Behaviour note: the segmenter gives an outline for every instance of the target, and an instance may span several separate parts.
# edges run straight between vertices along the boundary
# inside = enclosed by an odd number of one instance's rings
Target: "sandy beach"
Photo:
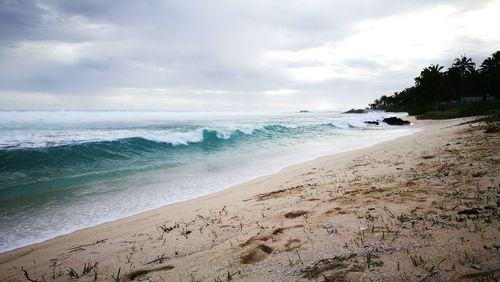
[[[149,278],[154,281],[304,281],[352,281],[365,280],[382,281],[447,281],[485,279],[493,280],[500,278],[500,228],[498,212],[500,189],[499,165],[500,161],[500,134],[487,134],[477,125],[462,124],[464,119],[440,121],[414,121],[414,127],[422,128],[421,132],[359,150],[328,156],[286,168],[275,174],[264,176],[213,194],[79,231],[38,244],[0,254],[0,280],[5,281],[105,281],[144,281]]]

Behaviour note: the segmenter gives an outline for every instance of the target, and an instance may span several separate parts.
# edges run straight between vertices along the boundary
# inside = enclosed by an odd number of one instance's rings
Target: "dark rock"
[[[367,124],[379,125],[379,122],[377,121],[365,121],[366,125]]]
[[[354,109],[349,110],[343,113],[346,114],[361,114],[367,112],[363,109],[356,109],[352,108]]]
[[[310,113],[310,111],[306,110],[300,110],[299,113]]]
[[[384,118],[383,121],[389,125],[409,125],[410,123],[409,121],[403,120],[399,118],[395,117],[391,117],[387,118]]]

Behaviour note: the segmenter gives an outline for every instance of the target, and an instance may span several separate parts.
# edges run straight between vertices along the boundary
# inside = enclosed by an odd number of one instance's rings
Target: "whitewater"
[[[378,120],[395,114],[372,112],[364,114],[343,114],[338,112],[297,113],[293,112],[171,112],[94,111],[0,111],[0,252],[39,242],[80,229],[215,192],[256,177],[276,172],[286,166],[326,155],[357,149],[413,133],[419,130],[412,127],[395,127],[384,124],[368,125],[365,121]]]

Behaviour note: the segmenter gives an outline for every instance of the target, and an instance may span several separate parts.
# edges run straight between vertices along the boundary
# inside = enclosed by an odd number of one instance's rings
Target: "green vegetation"
[[[112,280],[116,282],[120,282],[121,280],[120,276],[121,268],[120,266],[116,274],[112,274],[111,276]]]
[[[371,266],[379,267],[383,266],[384,262],[378,259],[379,258],[375,253],[375,249],[373,248],[367,248],[365,249],[366,263],[369,270]]]
[[[431,65],[423,69],[419,76],[415,78],[415,85],[389,96],[384,95],[369,105],[373,109],[391,111],[402,111],[407,112],[411,115],[416,115],[420,118],[433,119],[444,119],[480,115],[498,115],[500,107],[500,65],[500,51],[496,51],[481,64],[480,68],[476,69],[473,60],[465,56],[455,59],[451,67],[444,71],[441,65]]]
[[[441,110],[436,110],[428,111],[424,113],[416,116],[419,119],[447,119],[463,117],[483,115],[487,115],[488,116],[484,121],[495,119],[498,121],[500,114],[500,101],[484,101],[480,102],[458,106],[452,106],[448,108]]]

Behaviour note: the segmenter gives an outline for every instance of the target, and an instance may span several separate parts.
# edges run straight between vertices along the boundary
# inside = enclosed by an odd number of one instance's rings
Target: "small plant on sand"
[[[379,217],[377,216],[373,216],[373,215],[369,213],[365,215],[365,217],[368,221],[373,222]]]
[[[98,263],[96,261],[94,264],[86,263],[84,264],[83,269],[81,275],[74,269],[70,267],[67,271],[68,271],[68,276],[72,279],[79,279],[79,278],[84,276],[89,273],[93,272],[94,274],[94,280],[97,280],[98,269],[97,268]]]
[[[162,254],[162,255],[157,256],[157,258],[153,260],[146,263],[146,265],[149,264],[158,263],[160,264],[164,262],[164,261],[169,259],[170,258],[164,255],[166,254]]]
[[[418,256],[413,257],[415,256],[410,256],[411,261],[414,267],[417,267],[424,264],[425,263],[421,256],[416,257]]]
[[[258,221],[256,221],[256,225],[261,229],[266,229],[260,225]]]
[[[177,228],[179,228],[179,223],[176,223],[172,226],[167,226],[164,224],[160,226],[157,226],[157,229],[159,229],[163,231],[163,233],[168,233]],[[162,235],[163,237],[163,234]]]
[[[241,273],[241,271],[239,270],[235,271],[237,272],[231,273],[228,269],[227,276],[227,281],[229,281],[233,279],[233,275],[234,276]]]
[[[338,230],[335,228],[325,228],[326,231],[329,235],[334,234],[338,234]]]
[[[112,274],[111,277],[112,278],[114,282],[120,282],[121,280],[120,276],[121,268],[120,266],[116,274]]]
[[[398,214],[397,219],[402,223],[410,221],[409,217],[405,214],[403,213],[399,215]]]
[[[192,233],[192,231],[185,228],[182,228],[181,232],[180,230],[180,235],[184,236],[187,240],[188,239],[188,235]]]
[[[242,271],[238,270],[234,272],[230,272],[232,271],[228,270],[226,275],[226,281],[231,281],[235,275],[238,275],[242,273],[240,272]],[[214,282],[222,282],[224,281],[218,274],[218,276],[213,278],[214,280]]]
[[[370,269],[371,266],[378,267],[384,266],[383,265],[383,261],[378,259],[379,258],[375,253],[375,249],[373,248],[365,248],[365,253],[366,261],[368,269]]]
[[[429,273],[424,279],[424,280],[428,278],[433,276],[439,272],[440,266],[446,259],[447,258],[442,259],[437,265],[435,264],[426,267],[426,263],[423,258],[419,255],[420,256],[410,256],[410,259],[414,267],[419,267],[423,269]]]
[[[211,232],[213,236],[212,241],[215,242],[217,240],[218,236],[215,230],[211,230]]]
[[[474,177],[481,177],[487,174],[486,172],[482,171],[477,171],[479,172],[475,172],[471,175]]]
[[[303,264],[302,258],[299,253],[297,249],[296,252],[298,258],[299,259],[295,260],[292,258],[288,258],[288,262],[290,267],[294,266],[295,265],[301,263],[299,264]]]
[[[130,263],[131,261],[132,255],[133,257],[133,253],[129,253],[131,254],[126,255],[127,263]]]
[[[95,269],[97,269],[97,262],[96,262],[92,265],[89,263],[85,263],[83,268],[82,275],[87,275],[85,274],[89,273]]]
[[[78,279],[80,277],[76,271],[72,268],[70,267],[68,270],[68,276],[72,279]]]

